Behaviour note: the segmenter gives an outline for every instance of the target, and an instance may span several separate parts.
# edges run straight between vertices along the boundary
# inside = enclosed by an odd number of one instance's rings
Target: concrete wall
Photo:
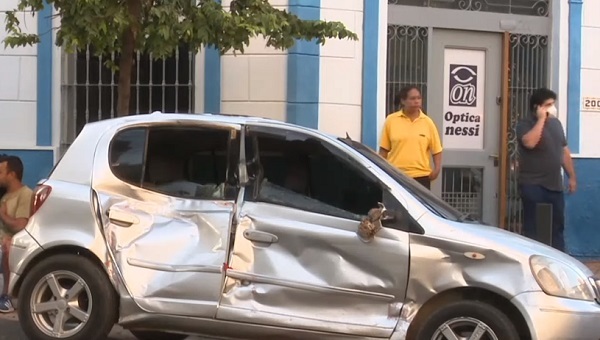
[[[2,122],[0,126],[1,145],[5,148],[10,147],[21,148],[36,146],[36,129],[32,128],[36,126],[37,98],[37,46],[8,49],[4,49],[3,43],[0,48],[0,73],[2,77],[0,84],[0,115]],[[30,33],[37,33],[37,19],[27,14],[21,25],[24,31]],[[16,8],[17,0],[5,0],[0,3],[0,22],[5,23],[5,16],[4,11]],[[4,40],[6,33],[4,29],[0,29],[0,40]]]
[[[567,126],[567,115],[568,111],[567,106],[568,90],[567,92],[568,69],[568,62],[569,56],[568,49],[564,46],[568,46],[569,36],[568,18],[569,14],[569,7],[567,2],[553,1],[551,5],[552,25],[552,35],[549,46],[552,63],[549,71],[551,79],[552,88],[557,92],[559,99],[557,107],[558,109],[558,117],[566,130]]]
[[[221,112],[229,114],[240,114],[264,117],[285,121],[286,117],[286,93],[287,71],[287,52],[266,47],[266,40],[257,37],[243,53],[235,55],[231,52],[221,57]],[[271,0],[270,2],[275,8],[288,9],[288,0]],[[223,1],[223,6],[228,6],[231,0]]]
[[[358,34],[359,41],[337,40],[331,40],[321,47],[320,60],[320,69],[319,118],[318,129],[339,136],[349,135],[352,139],[361,140],[362,101],[363,53],[363,0],[321,0],[321,19],[329,21],[340,21],[349,29]]]
[[[52,33],[42,36],[42,45],[10,49],[5,49],[4,44],[0,45],[0,100],[0,152],[21,156],[25,166],[24,182],[30,186],[34,186],[39,178],[46,176],[52,167],[54,156],[52,145],[52,106],[51,102],[52,88]],[[24,32],[34,33],[50,31],[50,12],[46,10],[33,17],[29,14],[21,13],[19,17]],[[0,4],[0,21],[2,25],[0,32],[0,41],[4,40],[6,33],[4,29],[5,11],[16,9],[18,0],[2,0]]]
[[[379,127],[378,120],[385,115],[384,106],[379,103],[385,93],[385,59],[381,60],[380,44],[385,44],[386,25],[379,20],[385,16],[387,1],[344,0],[272,0],[271,4],[279,8],[286,9],[304,19],[315,20],[341,21],[359,36],[359,41],[341,40],[328,40],[323,47],[313,42],[300,41],[287,52],[266,47],[263,39],[254,39],[244,53],[235,55],[231,52],[221,57],[214,49],[206,49],[203,68],[205,82],[202,92],[203,111],[214,113],[239,114],[266,117],[319,129],[338,136],[350,135],[354,140],[376,140]],[[370,28],[368,37],[362,33]],[[229,1],[223,1],[224,6],[228,5]]]

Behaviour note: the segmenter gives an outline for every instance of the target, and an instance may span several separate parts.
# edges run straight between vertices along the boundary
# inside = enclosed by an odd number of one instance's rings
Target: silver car
[[[182,339],[188,334],[248,339],[492,339],[496,340],[555,339],[600,339],[600,310],[598,286],[589,269],[577,260],[540,243],[469,219],[395,169],[370,149],[348,138],[336,138],[315,130],[265,119],[219,115],[188,115],[153,113],[87,124],[49,176],[34,190],[33,215],[26,229],[14,237],[10,256],[12,296],[18,296],[18,311],[21,324],[29,339],[103,339],[116,322],[141,339]]]

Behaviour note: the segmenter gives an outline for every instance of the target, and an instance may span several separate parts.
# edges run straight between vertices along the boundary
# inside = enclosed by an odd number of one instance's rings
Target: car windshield
[[[467,214],[463,214],[427,189],[413,179],[405,175],[375,152],[363,144],[346,138],[337,138],[367,158],[386,173],[400,184],[431,211],[441,217],[455,221],[473,221],[472,217]]]

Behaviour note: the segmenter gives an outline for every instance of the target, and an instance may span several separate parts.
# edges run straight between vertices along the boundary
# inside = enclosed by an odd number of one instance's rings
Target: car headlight
[[[530,266],[534,277],[541,288],[546,294],[559,297],[581,300],[593,301],[595,297],[593,292],[585,277],[580,274],[570,266],[562,262],[547,257],[534,255],[530,259]]]

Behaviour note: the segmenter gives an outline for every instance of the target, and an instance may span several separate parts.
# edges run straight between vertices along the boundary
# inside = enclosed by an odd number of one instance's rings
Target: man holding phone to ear
[[[523,205],[524,215],[522,234],[533,239],[537,239],[536,210],[538,204],[552,204],[552,246],[564,252],[564,183],[561,170],[563,167],[569,177],[568,190],[571,194],[576,191],[577,183],[571,155],[567,144],[563,127],[561,123],[556,116],[557,111],[555,103],[557,97],[555,92],[545,88],[534,90],[530,99],[530,114],[518,123],[516,130],[519,148],[519,164],[518,169],[519,187]]]

